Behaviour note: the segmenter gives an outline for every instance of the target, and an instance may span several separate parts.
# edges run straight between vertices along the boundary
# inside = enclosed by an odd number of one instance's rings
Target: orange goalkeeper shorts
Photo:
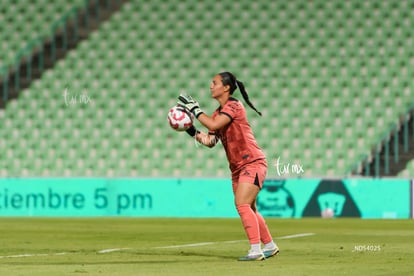
[[[247,164],[246,164],[236,171],[232,172],[232,183],[233,193],[235,193],[237,189],[238,183],[249,183],[257,186],[261,189],[267,173],[267,163],[265,159],[259,159]]]

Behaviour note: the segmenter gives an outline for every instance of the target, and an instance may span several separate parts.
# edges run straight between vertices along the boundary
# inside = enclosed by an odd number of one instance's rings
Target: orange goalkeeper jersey
[[[232,172],[240,169],[243,165],[259,159],[265,159],[265,155],[257,144],[256,140],[247,119],[245,108],[241,102],[234,98],[230,97],[226,104],[221,108],[220,106],[212,115],[213,118],[219,114],[223,114],[229,117],[231,121],[229,124],[218,130],[214,131],[209,131],[209,134],[214,134],[220,139],[224,147],[229,163],[229,167]]]

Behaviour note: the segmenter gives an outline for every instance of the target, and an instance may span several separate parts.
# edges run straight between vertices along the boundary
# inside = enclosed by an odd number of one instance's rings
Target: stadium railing
[[[56,55],[58,47],[63,51],[67,51],[69,42],[76,43],[79,39],[79,35],[80,25],[88,30],[90,28],[91,16],[99,20],[101,14],[103,10],[109,10],[111,7],[111,0],[102,1],[96,0],[85,0],[81,6],[76,6],[66,12],[50,26],[50,31],[48,35],[43,35],[33,39],[28,42],[25,47],[21,48],[16,54],[15,60],[10,71],[8,66],[4,65],[0,69],[0,80],[2,80],[2,92],[1,98],[4,105],[9,99],[9,86],[11,73],[13,73],[13,87],[15,91],[19,91],[22,77],[22,70],[25,66],[26,75],[25,80],[29,82],[32,80],[34,54],[37,54],[37,70],[44,71],[44,62],[46,57],[45,44],[50,40],[51,44],[50,57],[53,64],[56,60]],[[61,38],[61,44],[56,43]],[[79,16],[82,12],[83,18]]]
[[[388,175],[390,172],[390,162],[394,162],[394,164],[398,164],[401,160],[401,153],[408,153],[410,144],[410,141],[414,140],[414,118],[414,102],[409,109],[404,114],[400,116],[400,120],[392,125],[389,130],[377,144],[373,148],[370,155],[366,155],[362,157],[360,162],[355,165],[351,174],[358,174],[362,172],[364,176],[371,176],[378,177],[383,174]],[[412,132],[410,134],[410,128],[412,128]]]

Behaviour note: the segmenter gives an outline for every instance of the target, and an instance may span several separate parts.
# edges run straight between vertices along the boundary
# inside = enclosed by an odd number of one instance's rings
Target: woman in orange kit
[[[221,140],[227,155],[232,177],[232,186],[237,210],[250,243],[250,249],[247,255],[238,259],[242,261],[264,260],[279,253],[279,249],[273,240],[265,220],[256,209],[256,199],[265,179],[267,171],[267,162],[264,154],[257,144],[247,118],[245,109],[242,103],[232,96],[234,92],[238,87],[246,103],[260,115],[249,99],[248,95],[243,84],[231,72],[223,72],[215,75],[210,85],[211,97],[217,100],[220,105],[214,112],[211,117],[205,114],[200,108],[198,102],[188,95],[180,95],[178,104],[188,109],[209,131],[205,133],[200,132],[193,126],[187,130],[188,134],[206,146],[213,147]],[[264,245],[262,250],[261,241]]]

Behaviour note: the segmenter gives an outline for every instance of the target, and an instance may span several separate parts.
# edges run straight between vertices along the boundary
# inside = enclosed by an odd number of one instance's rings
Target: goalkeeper
[[[232,177],[232,185],[236,207],[250,244],[250,249],[247,255],[238,259],[242,261],[248,261],[261,260],[278,254],[279,248],[274,242],[264,218],[260,215],[256,208],[256,199],[265,179],[267,171],[267,162],[264,154],[258,145],[248,122],[245,109],[242,103],[232,96],[238,87],[246,103],[260,115],[261,114],[250,101],[244,86],[231,72],[223,72],[214,76],[210,85],[211,97],[217,100],[220,106],[214,111],[211,117],[205,114],[200,108],[198,102],[188,95],[180,95],[178,104],[186,108],[193,113],[198,120],[208,129],[208,133],[202,133],[193,126],[186,132],[205,146],[214,147],[220,139],[225,149]],[[264,245],[262,250],[261,241]]]

